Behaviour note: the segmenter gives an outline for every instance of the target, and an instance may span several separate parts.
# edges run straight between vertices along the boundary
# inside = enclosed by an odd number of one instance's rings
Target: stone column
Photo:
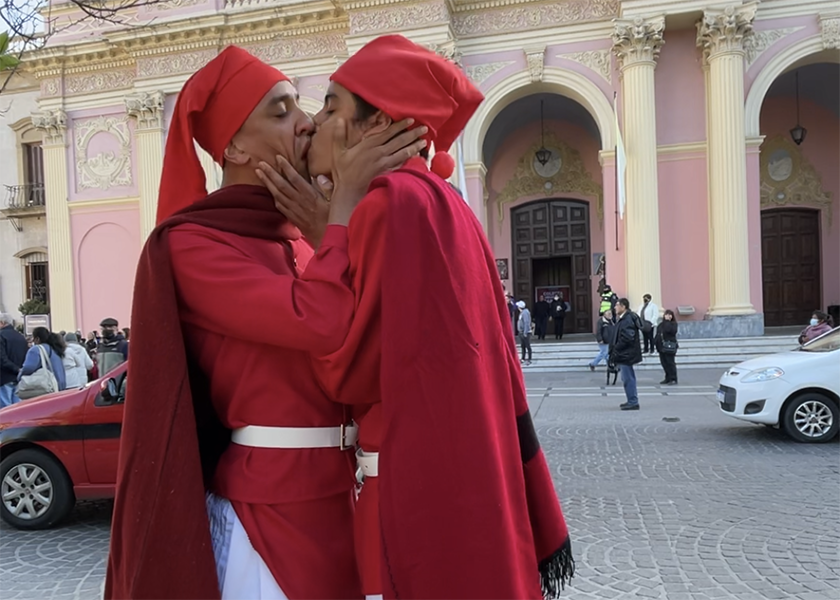
[[[486,167],[480,162],[478,163],[468,163],[464,165],[465,183],[463,188],[470,206],[484,229],[489,236],[485,188]]]
[[[754,310],[750,297],[750,276],[744,111],[744,51],[743,40],[752,33],[752,25],[758,2],[728,6],[724,9],[707,10],[698,25],[697,43],[703,50],[708,67],[708,156],[712,274],[710,315],[717,316],[754,314]]]
[[[125,102],[127,114],[136,119],[136,144],[139,158],[138,162],[140,197],[140,223],[142,245],[156,225],[156,214],[161,174],[163,164],[164,142],[163,119],[165,98],[163,92],[143,92],[126,97]]]
[[[617,290],[626,294],[633,307],[640,302],[644,294],[649,293],[655,301],[661,303],[660,247],[656,123],[654,72],[658,55],[663,44],[664,16],[646,19],[640,17],[627,21],[616,21],[613,35],[614,49],[621,67],[623,122],[623,136],[626,152],[626,195],[624,244],[626,267],[626,290]]]
[[[68,184],[66,138],[67,117],[62,109],[32,113],[32,125],[43,132],[43,152],[45,183],[45,196],[49,261],[49,287],[52,330],[76,331],[75,294],[69,207],[68,208]]]

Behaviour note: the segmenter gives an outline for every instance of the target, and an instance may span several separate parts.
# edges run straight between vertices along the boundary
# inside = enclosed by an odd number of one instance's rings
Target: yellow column
[[[143,244],[155,226],[158,195],[163,162],[164,136],[163,128],[164,96],[163,92],[144,92],[128,96],[125,100],[127,114],[136,119],[136,142],[139,159],[138,164],[140,195],[140,222],[141,244]]]
[[[626,178],[625,238],[625,254],[627,281],[626,293],[633,307],[640,302],[644,294],[649,293],[656,301],[661,303],[660,247],[657,160],[656,120],[654,77],[656,59],[663,44],[664,16],[646,19],[638,17],[630,21],[616,21],[613,35],[614,49],[621,66],[623,121],[623,136],[627,155]]]
[[[464,165],[464,181],[461,188],[469,204],[482,226],[485,232],[489,234],[489,221],[487,205],[485,180],[487,171],[483,163],[470,163]]]
[[[704,58],[708,65],[708,157],[712,259],[711,306],[708,313],[715,316],[751,314],[755,312],[750,298],[746,153],[744,115],[744,53],[743,40],[752,33],[752,25],[758,2],[728,6],[724,9],[707,10],[698,25],[697,44],[704,49]]]
[[[62,109],[56,109],[32,114],[32,124],[43,132],[43,152],[45,183],[45,195],[49,260],[49,280],[51,319],[52,330],[76,331],[74,280],[69,208],[68,204],[66,136],[66,115]]]

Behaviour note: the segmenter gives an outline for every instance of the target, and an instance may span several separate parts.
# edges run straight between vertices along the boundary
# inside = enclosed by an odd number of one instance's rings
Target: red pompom
[[[446,152],[436,152],[433,157],[431,163],[431,171],[445,180],[452,176],[455,166],[455,160]]]

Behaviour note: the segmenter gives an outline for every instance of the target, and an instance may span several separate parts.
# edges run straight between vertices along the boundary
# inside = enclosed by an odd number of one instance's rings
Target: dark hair
[[[356,94],[351,92],[356,107],[353,121],[357,123],[361,123],[366,121],[375,115],[380,110]],[[428,148],[426,147],[421,150],[419,154],[422,158],[427,159],[429,158]]]
[[[670,309],[666,309],[663,316],[666,315],[671,315],[674,322],[678,321],[677,320],[675,313]]]
[[[824,322],[833,327],[833,318],[826,313],[820,310],[815,310],[812,314],[817,318],[819,322]]]
[[[46,327],[37,327],[32,331],[33,341],[37,343],[47,344],[49,346],[57,353],[59,357],[64,357],[66,346],[66,344],[60,336],[51,332]]]
[[[625,309],[630,309],[630,303],[628,299],[626,298],[620,298],[617,303],[622,305]]]
[[[648,301],[652,300],[652,296],[649,294],[644,294],[643,296],[643,300],[647,300]]]

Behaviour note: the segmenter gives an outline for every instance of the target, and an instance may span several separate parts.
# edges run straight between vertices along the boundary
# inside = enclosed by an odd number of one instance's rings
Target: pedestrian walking
[[[677,369],[675,360],[678,349],[677,335],[678,331],[678,326],[675,314],[669,309],[664,312],[663,321],[657,326],[656,344],[661,364],[665,374],[665,378],[659,384],[672,385],[676,385],[678,382]]]
[[[644,294],[642,303],[637,310],[637,314],[639,317],[642,325],[643,343],[643,354],[653,354],[655,350],[654,337],[655,339],[655,331],[659,317],[659,307],[653,302],[650,294]]]
[[[16,394],[18,375],[23,364],[28,350],[28,344],[25,337],[14,328],[11,316],[6,313],[0,313],[0,408],[16,403],[19,399]]]
[[[532,321],[530,312],[524,301],[520,301],[516,304],[520,312],[518,324],[518,329],[520,338],[522,357],[520,361],[526,365],[530,365],[532,361],[531,332]]]
[[[535,334],[538,340],[544,340],[547,333],[549,318],[551,314],[551,306],[547,300],[547,296],[544,294],[540,296],[540,300],[535,304],[533,317],[535,322]]]
[[[619,406],[621,410],[639,410],[639,405],[636,376],[634,369],[634,365],[642,362],[641,333],[641,324],[638,316],[631,311],[628,298],[620,298],[615,307],[617,319],[610,349],[610,359],[618,368],[621,375],[627,401]]]
[[[596,338],[599,349],[598,355],[589,363],[590,370],[594,372],[596,367],[603,361],[607,362],[609,356],[610,342],[612,338],[613,330],[614,326],[612,320],[612,311],[608,310],[601,315],[596,327]]]

